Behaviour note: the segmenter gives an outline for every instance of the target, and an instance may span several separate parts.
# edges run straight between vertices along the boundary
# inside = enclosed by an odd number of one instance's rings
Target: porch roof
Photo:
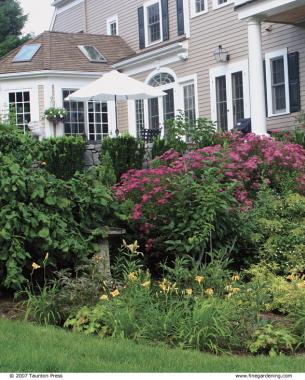
[[[235,9],[238,13],[240,19],[244,19],[254,17],[261,21],[286,24],[299,25],[305,23],[305,0],[235,0]]]

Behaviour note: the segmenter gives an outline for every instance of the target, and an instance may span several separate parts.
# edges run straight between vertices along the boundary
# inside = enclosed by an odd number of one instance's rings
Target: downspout
[[[88,31],[88,26],[87,11],[87,0],[84,0],[84,4],[83,2],[84,6],[84,32],[87,33]]]

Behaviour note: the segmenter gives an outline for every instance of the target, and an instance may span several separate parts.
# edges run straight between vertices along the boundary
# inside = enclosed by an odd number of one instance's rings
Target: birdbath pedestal
[[[127,231],[125,229],[117,228],[109,228],[107,238],[102,239],[99,244],[100,245],[100,249],[99,253],[95,256],[98,258],[98,270],[104,280],[108,282],[108,281],[111,282],[112,280],[110,261],[109,246],[109,239],[112,238],[124,235]]]

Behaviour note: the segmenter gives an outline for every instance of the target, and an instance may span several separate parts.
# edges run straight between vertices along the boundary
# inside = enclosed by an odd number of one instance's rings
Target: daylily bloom
[[[120,293],[118,289],[115,290],[110,293],[112,297],[116,297],[120,295]]]
[[[204,280],[204,276],[198,275],[195,276],[195,281],[199,283],[197,284],[201,284]]]
[[[135,272],[132,272],[127,275],[129,276],[127,276],[129,281],[136,281],[137,280],[137,276]]]
[[[146,288],[150,287],[151,283],[151,281],[147,280],[149,281],[144,282],[140,285],[142,285],[142,287]]]
[[[231,278],[232,281],[236,282],[240,280],[240,276],[238,274],[234,274]]]
[[[193,294],[193,290],[190,288],[189,288],[185,290],[187,295],[190,296]]]
[[[34,262],[33,261],[32,266],[33,270],[36,270],[41,268],[41,266],[40,266]]]
[[[108,295],[102,295],[100,298],[101,301],[105,301],[109,299]]]
[[[215,291],[211,288],[209,288],[205,291],[205,295],[206,293],[209,297],[213,296],[214,292]]]

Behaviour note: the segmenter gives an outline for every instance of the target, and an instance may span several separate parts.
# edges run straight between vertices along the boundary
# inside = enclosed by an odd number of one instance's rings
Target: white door
[[[248,72],[248,65],[247,61],[230,64],[227,64],[210,69],[211,105],[211,112],[212,120],[217,123],[217,128],[220,130],[227,131],[235,127],[237,121],[241,119],[250,117],[249,89]]]

